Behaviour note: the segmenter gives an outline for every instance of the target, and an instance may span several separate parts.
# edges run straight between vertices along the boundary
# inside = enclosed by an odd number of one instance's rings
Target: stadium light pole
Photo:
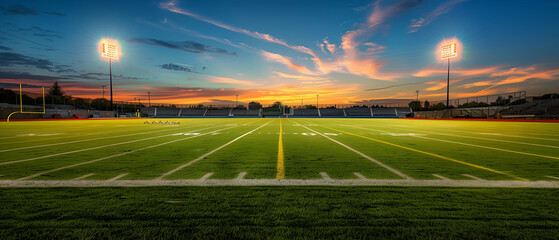
[[[457,51],[457,46],[456,42],[454,42],[447,44],[443,44],[441,47],[441,58],[442,60],[447,59],[447,86],[447,96],[446,105],[448,109],[450,107],[449,102],[449,86],[450,66],[450,58],[453,58],[458,56]]]
[[[110,94],[111,110],[114,110],[113,103],[113,94],[112,73],[112,60],[114,59],[118,60],[118,55],[119,51],[118,42],[115,40],[114,40],[105,39],[101,40],[101,56],[109,59],[110,84]]]

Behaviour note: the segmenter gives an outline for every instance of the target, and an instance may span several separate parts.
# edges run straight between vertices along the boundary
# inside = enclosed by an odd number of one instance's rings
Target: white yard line
[[[330,176],[325,172],[320,172],[320,176],[321,175],[323,179],[327,180],[331,180]]]
[[[159,138],[173,136],[173,134],[168,134],[170,135],[164,135],[146,138],[133,140],[129,141],[110,144],[94,147],[81,149],[65,152],[47,155],[27,159],[17,160],[6,162],[1,162],[0,165],[4,165],[23,162],[31,161],[57,156],[71,154],[86,151],[99,149],[114,146],[131,143]],[[216,128],[214,127],[210,127],[202,129],[198,129],[195,131],[203,130],[211,128]],[[176,130],[178,129],[173,129]]]
[[[354,172],[353,174],[360,179],[364,180],[368,179],[366,177],[361,174],[357,172]]]
[[[545,176],[552,179],[559,180],[559,177],[549,176]]]
[[[504,149],[479,145],[466,143],[453,141],[447,140],[437,139],[428,137],[420,136],[415,136],[413,137],[437,141],[451,143],[474,147],[483,148],[487,149],[500,151],[507,152],[524,155],[533,156],[544,158],[556,159],[559,160],[559,157],[556,157],[544,155],[529,153]]]
[[[240,180],[244,179],[244,178],[247,174],[247,172],[243,172],[239,173],[239,174],[236,178],[236,180]]]
[[[536,146],[542,147],[553,148],[559,149],[559,146],[553,146],[549,145],[537,144],[525,142],[520,142],[512,141],[497,139],[485,138],[469,136],[450,134],[433,131],[431,132],[418,130],[411,128],[405,128],[412,131],[421,133],[432,134],[450,136],[454,137],[458,137],[474,139],[490,141],[518,144]],[[386,131],[384,131],[373,129],[354,126],[350,125],[351,126],[355,128],[370,130],[384,132]],[[393,130],[394,129],[402,130],[402,128],[396,128],[392,127]]]
[[[114,181],[119,179],[129,174],[127,173],[123,173],[125,174],[122,174],[107,180],[105,181]]]
[[[321,133],[301,124],[300,125],[300,126],[306,128],[306,129],[324,137],[331,141],[336,143],[357,154],[386,169],[405,179],[410,179],[412,178],[391,167],[380,162],[375,159],[356,150],[344,144]]]
[[[263,127],[273,121],[270,121],[266,123],[242,135],[236,138],[217,148],[193,160],[174,169],[169,171],[169,172],[163,174],[157,178],[155,179],[160,180],[167,176],[176,172],[197,162],[216,152],[225,147],[236,141],[253,132]]]
[[[179,129],[166,129],[164,130],[152,131],[148,132],[144,132],[131,134],[121,135],[114,135],[114,133],[111,133],[113,136],[97,138],[91,138],[79,140],[64,142],[62,142],[47,144],[32,146],[23,147],[8,149],[0,150],[0,153],[3,152],[15,151],[20,150],[36,148],[61,145],[76,143],[92,141],[109,139],[116,138],[132,136],[163,132],[170,131],[176,131]],[[191,128],[193,127],[188,127],[183,129],[181,130],[183,131]]]
[[[201,178],[200,179],[201,181],[205,181],[206,180],[214,174],[215,173],[211,172],[206,174]]]
[[[73,180],[81,180],[87,178],[96,174],[97,173],[88,173],[90,174],[86,174],[82,176],[76,178]]]
[[[468,177],[475,180],[485,180],[478,177],[472,175],[466,174],[462,174],[462,176]]]
[[[488,180],[484,181],[474,180],[428,180],[406,179],[395,180],[391,179],[332,179],[328,180],[324,179],[284,179],[280,180],[274,179],[210,179],[203,181],[195,178],[190,180],[126,180],[110,181],[88,180],[32,180],[28,181],[6,180],[0,180],[0,187],[132,187],[155,186],[411,186],[456,187],[481,187],[485,188],[489,187],[510,188],[554,188],[559,189],[559,181],[528,181]]]
[[[448,181],[452,179],[450,179],[445,177],[437,174],[432,174],[433,176],[439,178],[439,179]]]
[[[142,148],[113,155],[85,162],[83,162],[67,166],[61,167],[32,175],[18,179],[19,180],[26,180],[40,176],[44,174],[50,173],[62,170],[88,164],[112,158],[117,157],[144,150],[157,147],[176,142],[185,140],[202,136],[221,131],[229,129],[235,127],[228,127],[230,128],[226,128],[217,130],[188,137],[174,140]]]

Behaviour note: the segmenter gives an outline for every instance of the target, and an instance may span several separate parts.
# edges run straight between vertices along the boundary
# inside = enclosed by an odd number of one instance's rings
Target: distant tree
[[[430,102],[428,102],[427,99],[424,103],[424,109],[427,110],[430,108]]]
[[[61,87],[60,86],[56,80],[49,90],[48,94],[51,96],[60,96],[60,97],[64,96],[64,92],[63,92]]]
[[[248,105],[249,110],[257,110],[262,108],[262,106],[259,102],[251,101]]]
[[[421,110],[421,102],[419,101],[413,101],[409,103],[409,107],[412,108],[413,111],[417,111]]]
[[[274,102],[271,107],[273,107],[278,108],[282,106],[282,103],[278,101],[276,102]]]

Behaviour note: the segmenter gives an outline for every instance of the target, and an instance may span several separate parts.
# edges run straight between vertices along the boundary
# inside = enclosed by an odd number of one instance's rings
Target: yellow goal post
[[[43,111],[41,112],[24,112],[23,109],[23,104],[22,99],[23,101],[22,92],[22,84],[19,84],[19,89],[20,95],[19,93],[20,99],[20,111],[16,111],[9,114],[7,118],[7,122],[9,122],[10,118],[13,114],[45,114],[46,107],[45,100],[44,87],[42,87],[42,91],[43,107]]]

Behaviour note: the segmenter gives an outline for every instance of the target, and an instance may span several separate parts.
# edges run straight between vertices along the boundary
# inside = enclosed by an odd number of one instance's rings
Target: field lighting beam
[[[457,51],[457,46],[456,42],[453,42],[449,44],[445,44],[441,46],[441,59],[447,59],[448,64],[447,71],[447,97],[446,104],[447,108],[450,107],[449,102],[449,86],[450,66],[450,59],[458,56]]]

